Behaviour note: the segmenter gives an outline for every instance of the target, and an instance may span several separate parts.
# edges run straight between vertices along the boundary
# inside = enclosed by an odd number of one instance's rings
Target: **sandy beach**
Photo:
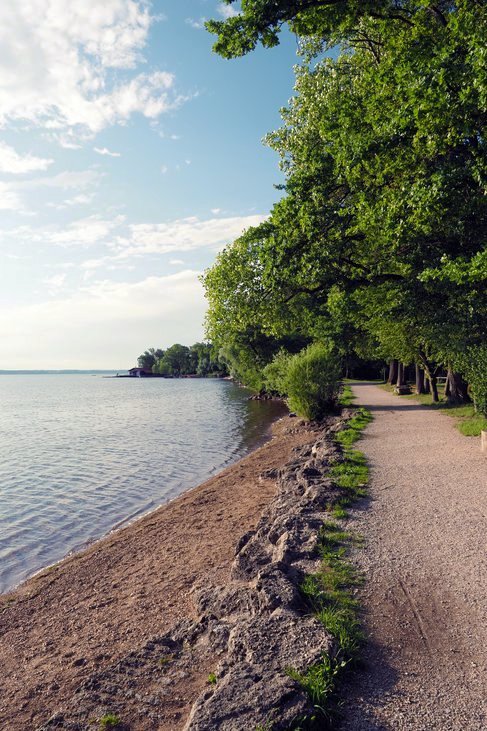
[[[237,540],[255,524],[275,493],[275,480],[260,478],[261,472],[282,466],[292,457],[293,449],[313,441],[313,433],[296,419],[286,416],[274,424],[272,439],[249,455],[206,482],[131,525],[108,536],[87,549],[38,574],[11,593],[0,596],[0,728],[13,731],[39,728],[68,701],[72,694],[86,679],[142,647],[150,638],[167,632],[182,618],[195,618],[190,589],[209,581],[226,583]],[[212,669],[212,658],[208,658],[207,668],[200,664],[177,684],[162,712],[165,719],[158,729],[177,729],[183,726],[192,703],[204,686]],[[133,710],[137,687],[125,707],[116,709],[131,729],[152,728],[134,721]]]

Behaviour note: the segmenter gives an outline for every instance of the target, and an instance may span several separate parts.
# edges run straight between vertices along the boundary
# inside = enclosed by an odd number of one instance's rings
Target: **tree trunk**
[[[450,369],[448,369],[447,375],[445,383],[444,397],[448,400],[449,400],[450,390],[451,392],[450,377]]]
[[[396,359],[392,359],[391,361],[390,359],[389,370],[389,374],[387,383],[390,385],[394,385],[397,379],[398,371],[398,362]]]
[[[423,350],[418,350],[418,356],[422,364],[429,383],[429,387],[431,391],[432,397],[432,401],[436,403],[439,401],[437,385],[437,374],[439,370],[439,366],[431,362]]]
[[[454,404],[469,403],[471,400],[468,394],[468,386],[459,373],[455,373],[452,369],[448,369],[447,380],[447,387],[445,390],[445,394],[448,398],[448,402]]]
[[[437,376],[432,374],[430,376],[430,380],[432,397],[432,401],[436,404],[439,400],[437,385]]]
[[[397,371],[397,375],[396,386],[400,387],[405,385],[404,370],[404,366],[402,363],[398,363]]]
[[[417,363],[415,366],[415,374],[416,394],[422,394],[426,393],[424,371]]]
[[[431,392],[430,383],[429,379],[425,374],[424,379],[424,393],[426,394],[430,394]]]

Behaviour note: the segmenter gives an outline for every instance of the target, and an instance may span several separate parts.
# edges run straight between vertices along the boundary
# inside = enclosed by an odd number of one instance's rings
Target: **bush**
[[[284,350],[280,350],[274,357],[272,361],[263,369],[263,374],[265,387],[268,392],[273,392],[283,396],[287,396],[287,378],[290,362],[293,356]]]
[[[339,358],[333,351],[332,347],[319,343],[315,343],[293,356],[281,351],[265,369],[266,386],[287,397],[290,408],[306,419],[320,419],[336,405],[339,389],[339,382],[341,370]]]
[[[469,384],[474,402],[475,410],[483,416],[487,416],[487,345],[481,345],[467,348],[466,353],[459,358],[459,369]]]

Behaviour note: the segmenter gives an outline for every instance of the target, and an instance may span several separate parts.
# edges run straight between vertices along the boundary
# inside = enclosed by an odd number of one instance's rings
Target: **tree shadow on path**
[[[365,644],[362,651],[362,657],[356,669],[352,670],[347,676],[341,691],[341,695],[344,700],[340,718],[337,728],[341,731],[391,731],[390,727],[372,717],[374,708],[383,706],[387,702],[387,698],[393,690],[398,678],[397,673],[387,662],[387,649],[369,639]]]

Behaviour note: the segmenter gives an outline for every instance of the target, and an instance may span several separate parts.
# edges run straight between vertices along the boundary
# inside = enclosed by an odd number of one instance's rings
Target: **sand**
[[[194,584],[211,580],[219,584],[226,581],[236,542],[242,534],[255,526],[264,508],[273,497],[276,487],[274,479],[259,479],[260,472],[281,466],[291,458],[293,448],[312,441],[313,434],[291,417],[285,417],[274,424],[272,439],[254,452],[208,481],[131,525],[106,537],[83,552],[67,559],[26,582],[13,592],[0,597],[0,730],[24,731],[39,727],[67,701],[78,686],[95,671],[102,670],[141,646],[151,637],[164,634],[181,618],[195,616],[190,591]],[[196,667],[189,677],[183,678],[175,696],[168,701],[167,720],[160,728],[175,729],[181,728],[194,700],[207,682],[208,673],[213,667]],[[117,708],[117,712],[130,724],[130,703],[126,708]]]

